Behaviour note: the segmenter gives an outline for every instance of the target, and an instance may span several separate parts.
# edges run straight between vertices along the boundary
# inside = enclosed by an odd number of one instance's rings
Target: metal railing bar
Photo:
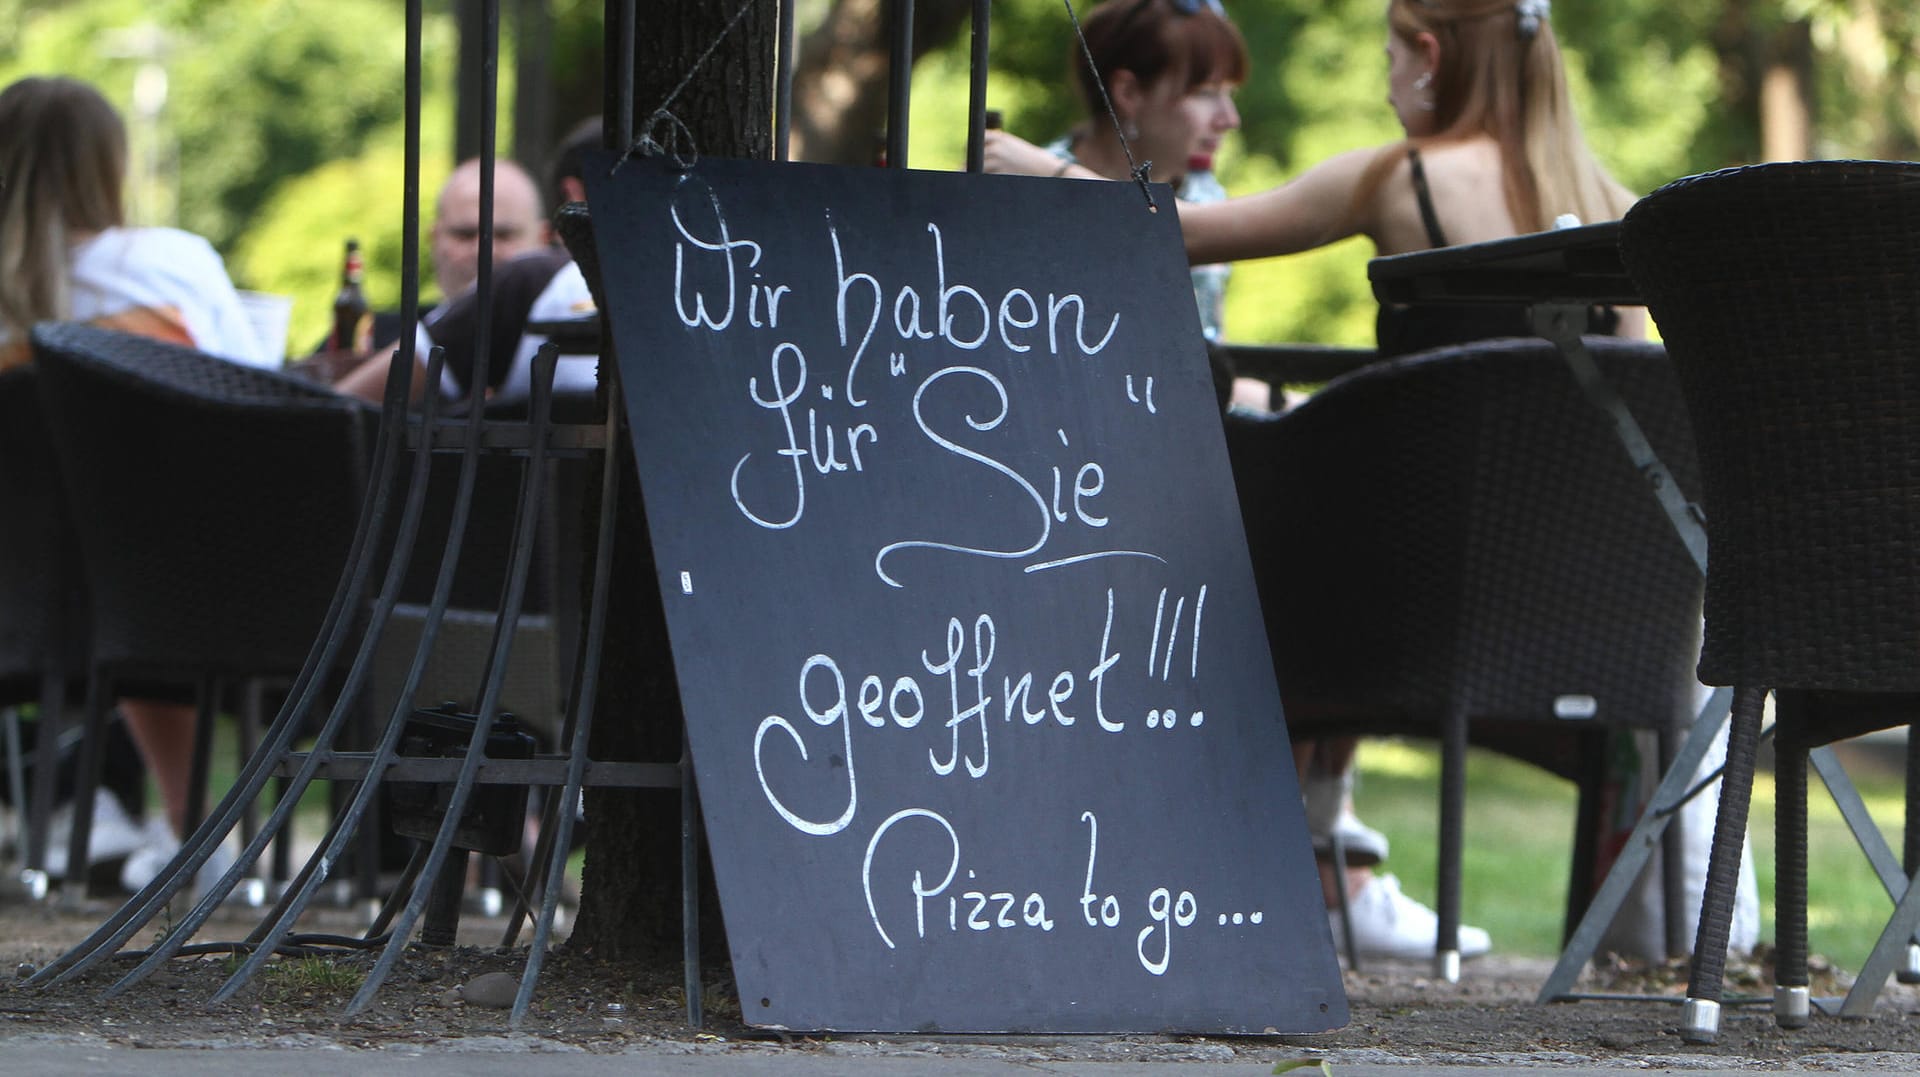
[[[375,752],[377,759],[391,759],[396,753],[397,743],[444,617],[469,518],[479,459],[477,439],[462,460],[441,563],[413,657]],[[378,782],[362,782],[341,812],[334,831],[309,859],[318,870],[302,871],[300,881],[283,895],[274,915],[259,933],[262,945],[212,996],[210,1003],[226,1001],[256,974],[309,902],[314,892],[355,834],[378,788]],[[370,653],[387,621],[410,558],[418,524],[417,512],[427,493],[429,454],[417,453],[402,541],[396,541],[380,603],[373,616],[373,627],[350,673],[355,690],[370,668]],[[311,756],[295,781],[289,805],[295,802],[319,766]],[[429,353],[428,384],[436,384],[444,362],[444,350],[437,347]],[[337,722],[345,713],[344,707],[337,709],[318,748],[330,749]],[[429,421],[437,411],[438,393],[426,393],[424,408]],[[343,704],[352,697],[343,693]]]
[[[531,562],[532,542],[516,543],[509,568],[509,582],[489,662],[487,679],[475,715],[475,722],[461,772],[448,794],[445,816],[421,871],[421,878],[438,880],[474,784],[473,775],[485,754],[485,745],[495,717]],[[432,893],[433,887],[416,887],[394,925],[389,942],[342,1013],[350,1017],[367,1007],[399,958]],[[529,536],[539,509],[546,471],[546,460],[537,440],[523,480],[522,499],[515,534]],[[557,351],[549,344],[537,355],[534,369],[533,410],[536,424],[545,428]],[[497,33],[497,6],[489,0],[490,22]]]
[[[779,0],[778,8],[779,56],[778,76],[776,86],[774,146],[775,160],[785,162],[790,161],[793,81],[798,58],[796,52],[796,29],[794,23],[794,0]]]
[[[970,29],[971,30],[969,80],[969,120],[966,162],[966,171],[978,174],[984,171],[984,132],[985,128],[990,26],[989,0],[973,0]]]
[[[590,766],[588,756],[611,585],[620,454],[616,449],[621,395],[617,371],[610,354],[601,364],[609,401],[603,421],[608,449],[604,454],[592,587],[589,600],[586,634],[576,658],[575,690],[565,723],[568,747],[567,779],[559,795],[549,799],[549,814],[553,817],[552,840],[547,850],[541,907],[527,961],[510,1015],[510,1025],[516,1028],[526,1015],[551,934],[571,842],[575,810]],[[541,842],[546,842],[549,828],[543,826]]]
[[[887,167],[905,169],[908,165],[908,142],[913,29],[913,0],[891,0],[889,22],[890,44],[888,94]]]
[[[371,668],[370,659],[398,597],[403,567],[414,543],[425,501],[425,457],[417,459],[383,585],[342,688],[314,741],[318,750],[329,749],[354,706]],[[107,990],[109,998],[140,981],[177,953],[218,907],[239,877],[255,863],[261,851],[284,829],[318,767],[307,767],[288,783],[268,818],[227,871],[140,965]],[[400,436],[413,361],[405,344],[390,363],[379,436],[380,465],[377,481],[382,523],[397,474]],[[277,722],[229,796],[251,804],[274,774],[275,761],[286,752],[303,722]],[[277,902],[269,921],[296,916],[305,903],[295,899],[314,872],[311,861]],[[361,594],[376,555],[370,544],[353,568],[355,594]],[[337,632],[327,637],[331,645],[323,669],[330,669],[347,633]],[[444,354],[438,347],[429,354],[429,376],[438,376]],[[172,888],[155,895],[157,912],[186,879],[174,878]],[[139,927],[126,928],[116,947]],[[437,406],[431,397],[426,404],[430,416]],[[311,695],[318,685],[308,684],[304,695]],[[303,719],[310,703],[296,712]],[[232,827],[229,820],[218,840]]]

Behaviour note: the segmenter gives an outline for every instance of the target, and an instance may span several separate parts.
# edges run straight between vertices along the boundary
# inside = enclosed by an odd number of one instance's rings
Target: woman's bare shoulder
[[[1432,203],[1450,243],[1459,244],[1503,238],[1516,234],[1517,228],[1507,202],[1504,164],[1501,147],[1492,137],[1482,135],[1463,139],[1436,141],[1420,145],[1420,157]],[[1405,190],[1408,212],[1418,214],[1410,183]]]

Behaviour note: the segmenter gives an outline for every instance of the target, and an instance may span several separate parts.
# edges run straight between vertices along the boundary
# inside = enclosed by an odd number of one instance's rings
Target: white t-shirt
[[[528,322],[559,321],[591,315],[597,308],[578,264],[570,261],[559,268],[534,299],[528,313]],[[508,370],[498,389],[488,398],[495,403],[523,401],[530,396],[532,359],[547,339],[546,335],[525,331],[516,343]],[[555,393],[591,393],[596,389],[598,359],[594,356],[560,355],[557,361],[553,386]],[[443,368],[440,389],[443,400],[461,400],[467,392],[450,368]],[[416,361],[423,365],[434,342],[430,334],[431,319],[423,319],[416,331]],[[452,303],[443,303],[434,313],[443,313]]]
[[[279,362],[266,360],[218,253],[202,237],[171,228],[112,228],[73,248],[71,291],[72,317],[74,321],[94,322],[188,344],[204,352],[249,365],[278,367]]]
[[[569,261],[535,300],[529,312],[529,323],[570,320],[592,314],[596,307],[578,264]],[[526,332],[519,341],[506,379],[495,399],[519,399],[529,396],[531,384],[531,365],[536,352],[547,340],[546,335]],[[598,359],[594,356],[571,356],[562,354],[557,360],[553,387],[556,394],[570,392],[591,394],[596,389]]]

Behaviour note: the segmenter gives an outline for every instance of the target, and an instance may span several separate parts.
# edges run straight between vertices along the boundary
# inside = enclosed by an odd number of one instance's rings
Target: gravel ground
[[[121,997],[105,998],[106,973],[43,991],[16,985],[0,995],[0,1048],[10,1038],[80,1037],[121,1046],[170,1047],[285,1046],[384,1048],[412,1045],[469,1050],[846,1052],[1042,1061],[1204,1061],[1261,1063],[1315,1056],[1339,1064],[1407,1065],[1412,1071],[1451,1065],[1602,1066],[1779,1071],[1920,1072],[1920,990],[1889,984],[1872,1019],[1818,1018],[1805,1030],[1779,1031],[1764,1008],[1729,1008],[1717,1046],[1689,1047],[1675,1033],[1680,1007],[1662,1002],[1590,1001],[1541,1006],[1533,1001],[1550,961],[1492,956],[1469,964],[1459,985],[1434,981],[1422,966],[1373,966],[1346,978],[1353,1018],[1346,1029],[1315,1036],[1229,1038],[1149,1036],[1017,1037],[771,1037],[742,1025],[730,983],[711,976],[704,993],[709,1018],[702,1029],[687,1026],[678,966],[610,968],[559,948],[548,960],[530,1018],[515,1030],[487,994],[518,973],[522,956],[495,951],[502,922],[466,919],[458,948],[411,950],[367,1010],[349,1019],[341,1014],[371,957],[282,960],[227,1005],[206,1004],[233,964],[223,955],[177,960]],[[0,968],[22,976],[55,957],[112,911],[112,903],[96,902],[74,914],[0,894]],[[1684,988],[1684,969],[1614,967],[1591,972],[1582,988],[1598,992],[1677,995]],[[242,938],[260,914],[238,908],[211,924],[206,938]],[[1761,993],[1763,968],[1746,964],[1731,969],[1729,990]],[[353,932],[352,913],[324,913],[313,930]],[[1816,993],[1844,991],[1845,974],[1822,968]]]

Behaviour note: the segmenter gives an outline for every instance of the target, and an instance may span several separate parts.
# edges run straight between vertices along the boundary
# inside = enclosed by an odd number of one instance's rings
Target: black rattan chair
[[[1765,693],[1776,692],[1777,868],[1776,1018],[1784,1027],[1804,1024],[1810,1012],[1806,930],[1806,779],[1809,750],[1843,738],[1920,719],[1920,164],[1824,161],[1752,166],[1682,179],[1647,196],[1622,221],[1621,251],[1669,346],[1699,436],[1710,552],[1701,676],[1708,683],[1735,686],[1733,730],[1683,1034],[1698,1043],[1717,1036],[1728,917]],[[1842,1012],[1865,1013],[1915,926],[1910,914],[1890,928],[1863,968]],[[1920,863],[1920,787],[1910,753],[1904,873],[1895,870],[1897,896]]]
[[[1398,734],[1434,736],[1442,741],[1437,962],[1442,975],[1457,974],[1465,751],[1469,741],[1527,761],[1578,783],[1581,795],[1569,905],[1569,930],[1589,900],[1608,726],[1671,731],[1690,711],[1701,586],[1698,571],[1602,418],[1581,395],[1551,344],[1513,339],[1455,347],[1376,364],[1338,379],[1278,419],[1228,418],[1228,441],[1290,733],[1293,737]],[[1659,345],[1595,339],[1591,350],[1684,487],[1695,478],[1687,420]]]
[[[199,699],[195,795],[203,799],[210,717],[223,680],[299,673],[328,609],[353,535],[366,478],[365,446],[376,417],[371,408],[297,379],[233,364],[196,351],[88,326],[46,323],[31,336],[40,398],[74,524],[87,582],[91,646],[86,738],[82,742],[80,803],[88,803],[99,767],[94,746],[112,698],[190,688]],[[85,813],[76,813],[69,863],[85,863],[89,827]]]

